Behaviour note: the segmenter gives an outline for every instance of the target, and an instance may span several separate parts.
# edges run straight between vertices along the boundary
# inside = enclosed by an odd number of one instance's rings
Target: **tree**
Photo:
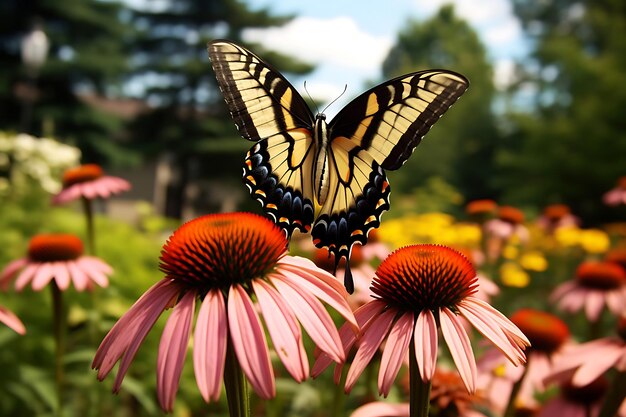
[[[125,41],[132,30],[120,18],[122,6],[114,1],[72,0],[60,2],[52,0],[10,0],[0,3],[0,64],[3,68],[0,74],[0,129],[21,130],[37,135],[50,134],[81,147],[83,159],[94,162],[119,157],[122,152],[112,140],[122,125],[121,119],[101,111],[86,103],[84,98],[93,95],[113,95],[126,67],[127,59]],[[34,26],[40,26],[49,39],[50,50],[46,61],[37,74],[28,71],[20,60],[20,44],[23,37]]]
[[[514,201],[538,204],[561,202],[570,204],[575,212],[591,223],[606,219],[611,213],[602,205],[601,195],[613,186],[617,178],[625,174],[624,162],[626,153],[626,120],[623,115],[626,104],[626,86],[622,80],[626,69],[626,3],[618,0],[583,1],[563,0],[540,3],[522,0],[514,0],[515,9],[535,47],[532,59],[520,65],[521,79],[514,93],[523,89],[536,91],[530,111],[514,115],[515,136],[519,145],[503,162],[508,174],[504,179],[508,198]]]
[[[406,164],[396,175],[398,179],[393,182],[394,189],[406,191],[418,185],[422,185],[428,176],[438,176],[457,187],[467,199],[493,197],[495,192],[493,181],[494,172],[493,158],[499,139],[491,107],[494,96],[493,74],[485,49],[476,33],[467,23],[455,15],[453,6],[447,5],[442,7],[436,15],[424,22],[412,21],[403,29],[383,65],[383,74],[388,78],[423,69],[440,68],[456,71],[466,76],[470,81],[470,88],[431,130]]]
[[[185,204],[187,186],[191,181],[209,177],[220,177],[222,170],[238,176],[247,144],[241,139],[227,113],[222,97],[217,88],[206,50],[207,42],[215,38],[223,37],[243,43],[241,36],[243,29],[253,27],[264,27],[284,24],[291,16],[272,16],[268,10],[250,11],[240,0],[183,0],[164,3],[167,7],[156,10],[146,9],[134,11],[134,21],[139,30],[139,39],[134,48],[135,64],[132,72],[134,79],[141,81],[146,87],[141,96],[153,105],[152,110],[136,120],[131,127],[134,144],[145,155],[167,155],[178,174],[177,181],[170,183],[167,216],[180,217]],[[256,45],[253,49],[280,69],[298,73],[308,72],[313,68],[275,53],[266,53]]]

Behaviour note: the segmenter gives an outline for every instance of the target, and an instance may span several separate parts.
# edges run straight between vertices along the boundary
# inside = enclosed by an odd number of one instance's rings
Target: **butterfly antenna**
[[[308,91],[306,84],[306,79],[304,82],[304,89],[307,95],[310,100],[314,105],[316,110],[316,113],[319,114],[319,108],[317,105],[317,104]]]
[[[341,94],[334,99],[323,109],[322,113],[325,113],[326,110],[340,98],[346,93],[347,89],[347,84],[345,84],[344,87],[344,89]]]

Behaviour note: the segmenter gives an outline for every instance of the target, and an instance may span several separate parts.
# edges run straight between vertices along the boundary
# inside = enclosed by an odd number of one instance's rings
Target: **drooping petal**
[[[372,402],[356,409],[349,417],[409,417],[410,413],[410,408],[409,403],[391,404],[383,402]]]
[[[26,333],[26,329],[20,319],[13,313],[9,310],[5,308],[0,306],[0,321],[13,330],[17,333],[23,335]]]
[[[15,282],[15,288],[18,292],[24,289],[35,275],[41,264],[39,263],[28,263],[24,269],[20,273],[17,278]]]
[[[154,285],[140,297],[126,313],[122,316],[105,337],[99,347],[92,363],[92,368],[98,370],[98,379],[103,380],[118,360],[122,359],[116,378],[114,386],[114,392],[118,391],[124,376],[141,343],[160,315],[173,298],[179,294],[180,290],[179,286],[169,279],[163,279]]]
[[[157,395],[162,409],[167,412],[172,411],[187,351],[193,318],[195,305],[195,293],[191,292],[187,292],[180,300],[173,310],[167,322],[161,337],[159,346],[157,364]]]
[[[276,352],[287,370],[297,382],[302,382],[309,376],[309,366],[307,357],[302,340],[301,330],[294,314],[276,290],[268,284],[262,280],[253,280],[253,287],[259,305]]]
[[[47,262],[42,262],[34,275],[32,282],[32,289],[35,291],[39,291],[43,289],[53,278],[53,274],[55,269],[53,263]]]
[[[348,372],[345,385],[345,392],[349,393],[356,382],[358,378],[369,363],[388,333],[394,321],[397,310],[390,308],[374,319],[368,328],[362,333],[358,349],[352,364]]]
[[[522,349],[523,346],[529,346],[530,344],[525,336],[514,324],[498,311],[483,301],[472,297],[468,297],[457,304],[457,307],[461,315],[467,319],[481,334],[492,342],[513,364],[518,365],[525,362],[525,355]],[[506,333],[512,334],[521,340],[517,343],[512,343]]]
[[[28,264],[29,260],[26,258],[22,258],[13,261],[8,264],[4,269],[0,275],[0,289],[6,290],[10,282],[17,273],[17,272]]]
[[[332,319],[320,301],[305,290],[298,287],[298,286],[278,275],[271,275],[270,280],[280,294],[289,305],[306,331],[320,349],[327,353],[336,362],[343,362],[345,359],[345,355],[338,332]]]
[[[334,286],[329,285],[327,281],[332,280],[333,284],[338,282],[334,277],[321,269],[315,273],[306,273],[306,270],[301,270],[297,272],[293,272],[287,267],[278,270],[278,274],[282,275],[283,280],[290,282],[292,287],[296,287],[301,288],[321,300],[325,302],[338,312],[350,323],[358,330],[358,327],[351,309],[347,302],[347,293],[344,289],[341,291],[336,290]]]
[[[589,291],[585,301],[585,312],[588,319],[593,322],[597,321],[600,317],[600,315],[604,306],[604,301],[605,297],[603,293],[593,290]]]
[[[467,389],[470,393],[474,393],[477,376],[476,365],[469,338],[462,324],[457,316],[447,308],[440,308],[440,319],[442,334],[461,377]]]
[[[584,361],[580,367],[576,371],[572,379],[573,385],[581,387],[589,384],[603,374],[610,368],[617,363],[623,354],[622,350],[613,346],[608,348],[600,349],[593,354],[593,359]]]
[[[414,339],[416,358],[421,377],[424,382],[432,380],[436,367],[438,348],[438,331],[435,317],[430,309],[424,309],[418,316],[415,327],[414,335]]]
[[[331,274],[324,271],[322,274],[320,268],[316,266],[314,262],[309,259],[297,256],[285,256],[278,261],[277,266],[285,268],[297,274],[305,272],[312,276],[314,276],[323,281],[334,290],[340,294],[346,299],[349,295],[342,283],[341,283]]]
[[[67,263],[68,269],[76,290],[80,292],[85,290],[88,286],[89,279],[78,263],[75,261],[71,261]]]
[[[217,401],[220,396],[224,372],[227,342],[228,328],[225,304],[221,290],[211,290],[206,295],[199,310],[195,328],[193,358],[196,381],[202,396],[206,402]]]
[[[378,300],[374,300],[362,306],[356,310],[354,314],[358,324],[362,332],[367,328],[368,323],[380,314],[386,306],[387,304]],[[354,333],[352,327],[349,323],[345,323],[340,329],[339,332],[340,338],[344,349],[344,353],[347,355],[357,339],[358,335]],[[334,361],[325,353],[320,351],[321,352],[317,357],[312,370],[311,373],[314,378],[318,376]],[[339,378],[336,378],[335,383],[339,383]]]
[[[98,259],[93,257],[84,257],[79,260],[80,266],[87,276],[88,276],[89,280],[95,282],[99,286],[103,288],[107,287],[109,283],[107,276],[107,273],[110,274],[114,271],[107,265],[102,262]]]
[[[65,262],[54,262],[53,267],[54,265],[54,271],[53,273],[57,284],[62,291],[68,289],[71,281],[69,272],[67,266]],[[34,282],[33,285],[34,287]]]
[[[578,282],[571,280],[573,281],[568,281],[556,287],[551,294],[549,298],[550,302],[556,302],[566,294],[578,288]]]
[[[389,391],[399,371],[404,359],[407,355],[409,344],[412,339],[415,318],[412,312],[407,312],[400,316],[393,325],[387,339],[381,360],[378,381],[379,393],[385,397],[389,394]]]
[[[228,300],[228,317],[231,341],[240,365],[253,388],[261,398],[267,399],[275,397],[275,382],[270,360],[269,351],[261,323],[254,306],[244,289],[239,285],[234,285],[230,288]]]

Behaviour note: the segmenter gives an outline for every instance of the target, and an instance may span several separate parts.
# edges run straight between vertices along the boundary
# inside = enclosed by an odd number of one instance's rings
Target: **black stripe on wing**
[[[294,88],[281,74],[252,52],[228,41],[218,40],[210,43],[208,47],[209,54],[219,86],[232,117],[242,136],[246,139],[256,141],[296,128],[311,128],[314,120],[313,115],[303,99]]]
[[[337,137],[346,137],[362,148],[368,151],[383,168],[391,170],[398,169],[410,156],[423,137],[432,126],[465,91],[469,84],[464,76],[450,71],[440,70],[428,70],[402,76],[375,87],[358,97],[341,110],[329,125],[331,140]]]

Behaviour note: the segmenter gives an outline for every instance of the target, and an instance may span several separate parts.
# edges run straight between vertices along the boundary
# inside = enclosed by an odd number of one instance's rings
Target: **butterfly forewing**
[[[376,162],[385,169],[394,170],[399,168],[410,156],[423,137],[433,125],[465,91],[469,84],[466,78],[454,72],[442,70],[428,70],[410,74],[391,80],[373,88],[355,99],[339,112],[329,125],[331,140],[338,137],[348,138],[356,145],[368,151]]]

